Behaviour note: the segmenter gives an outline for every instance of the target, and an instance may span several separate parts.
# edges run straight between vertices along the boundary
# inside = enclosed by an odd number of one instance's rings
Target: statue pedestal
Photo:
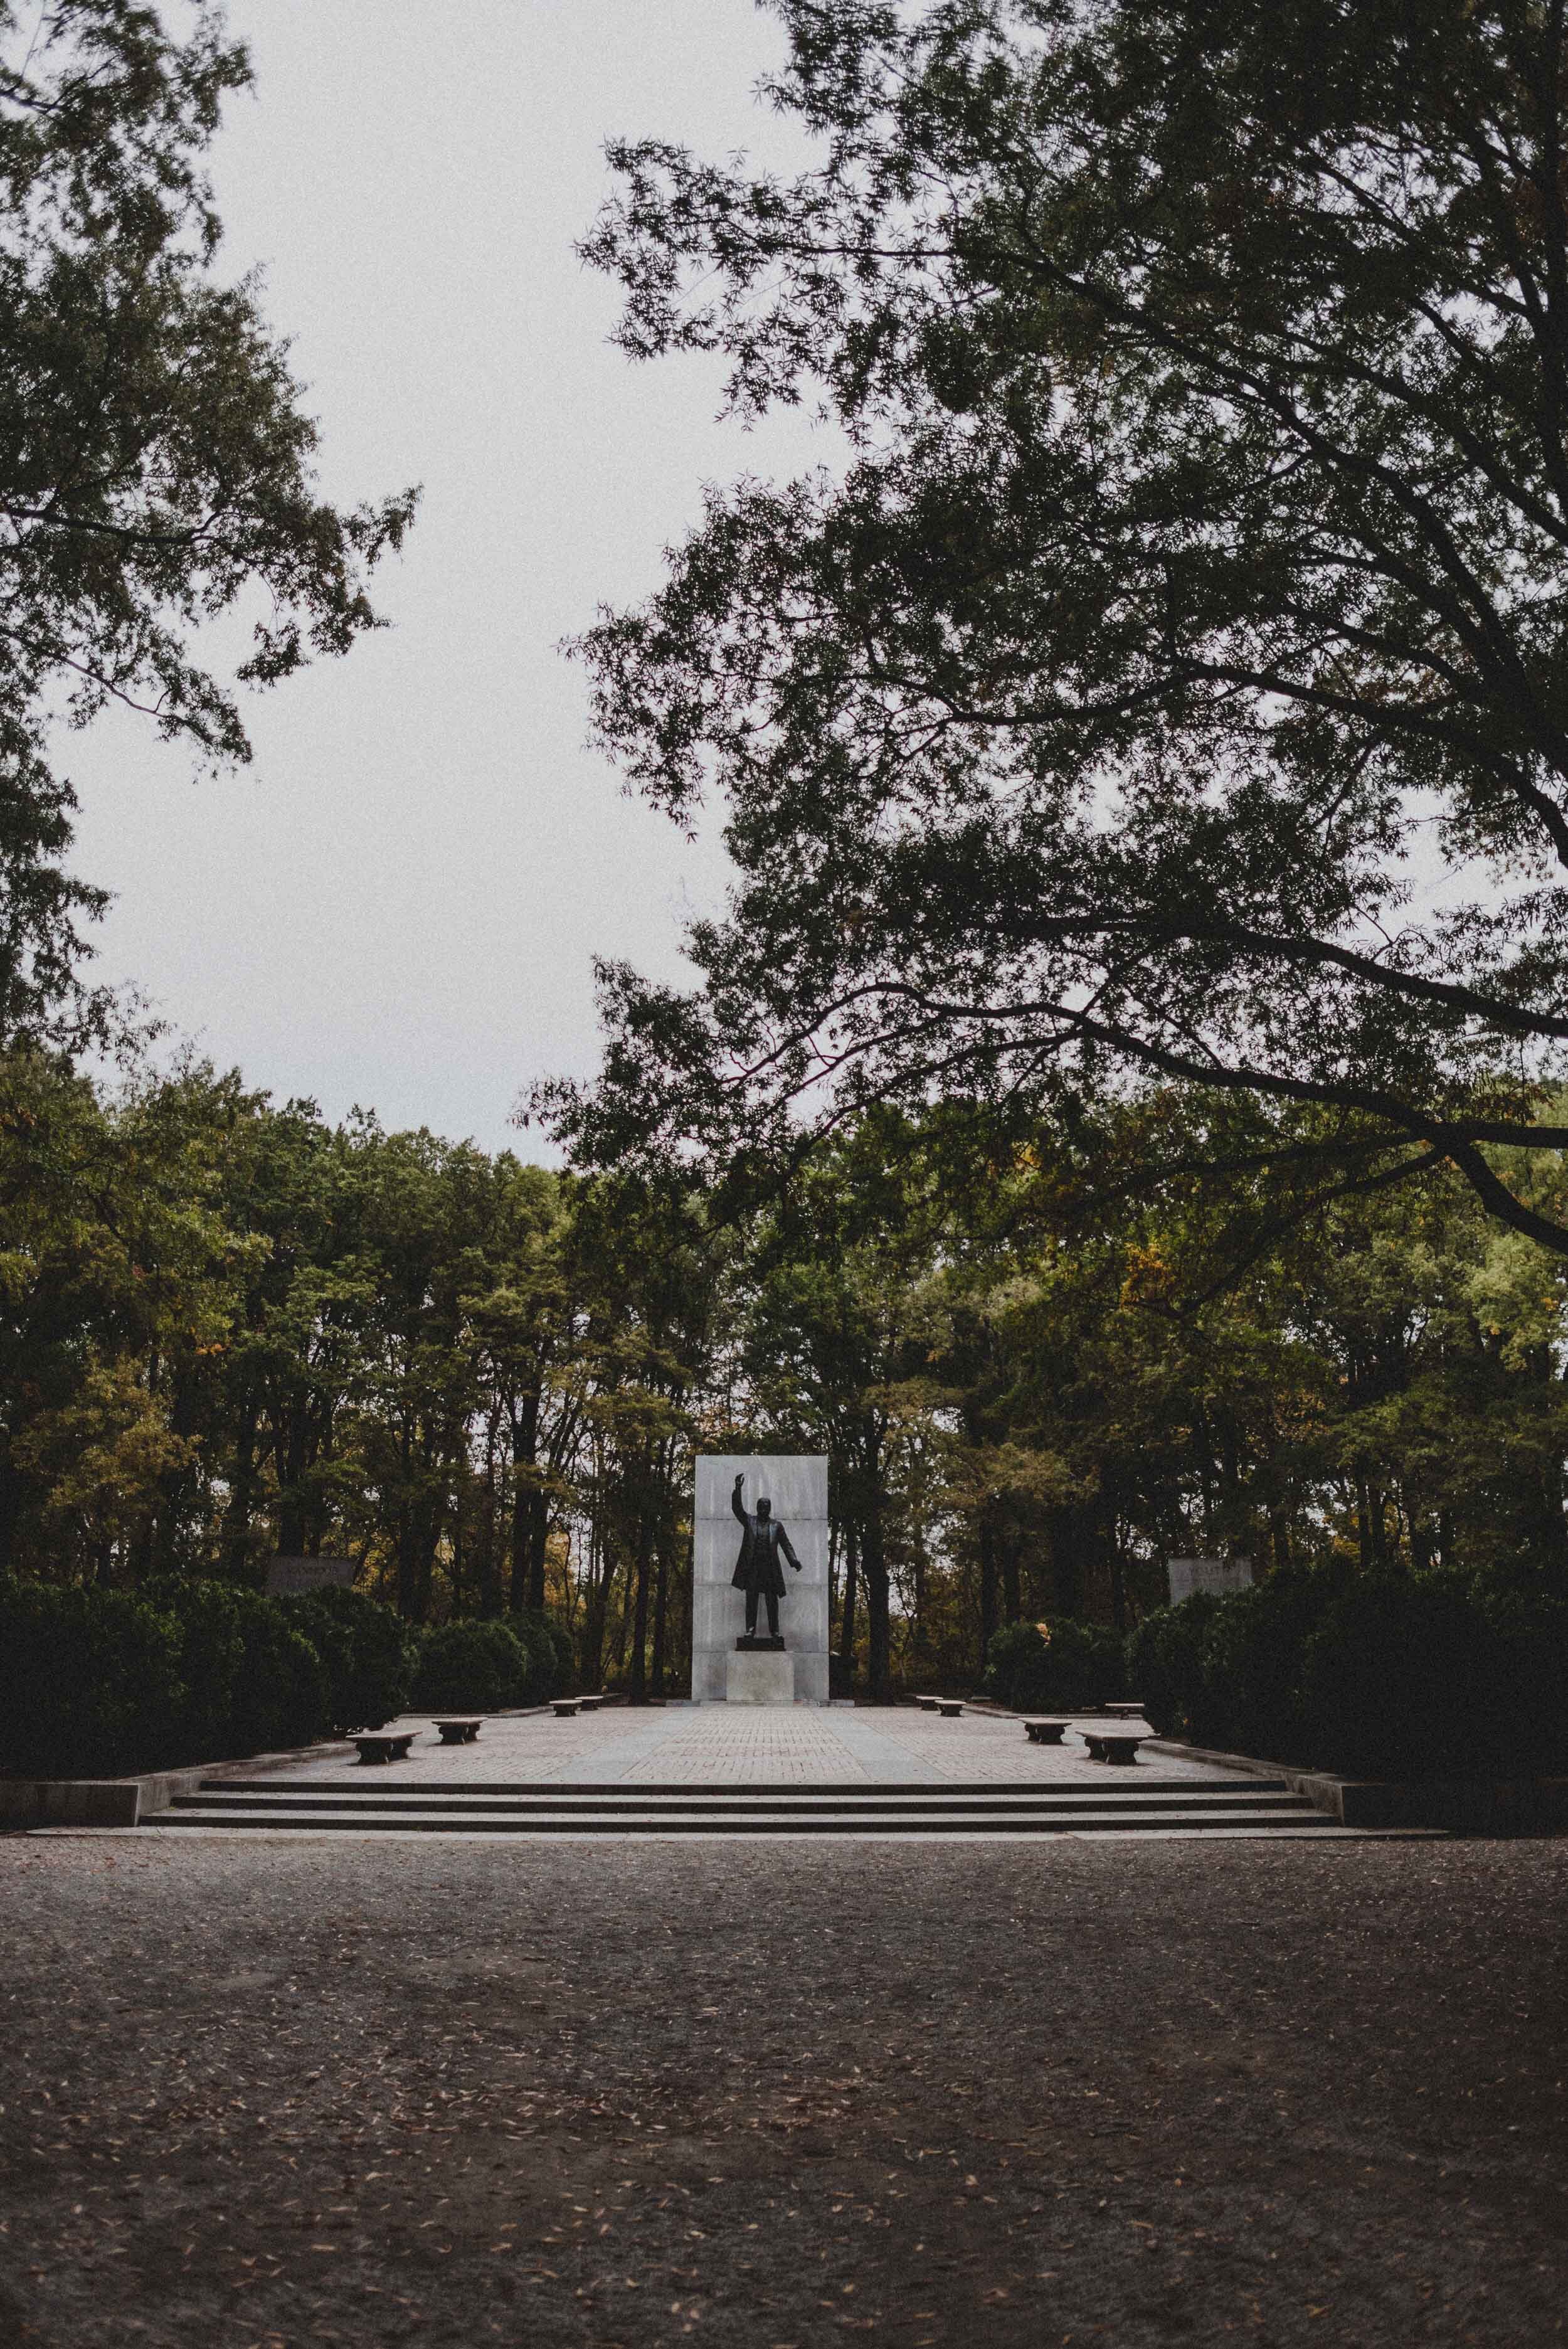
[[[729,1704],[791,1705],[795,1699],[794,1658],[787,1651],[756,1649],[744,1651],[732,1651],[727,1659],[726,1700]]]

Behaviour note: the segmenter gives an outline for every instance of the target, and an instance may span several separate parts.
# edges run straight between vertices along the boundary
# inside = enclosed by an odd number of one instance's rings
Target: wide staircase
[[[306,1783],[272,1778],[210,1778],[143,1822],[161,1829],[596,1837],[612,1836],[1182,1836],[1315,1837],[1352,1835],[1277,1779],[1196,1780],[1108,1766],[1103,1784],[1019,1782],[978,1784],[869,1783],[779,1785],[440,1783],[425,1786],[360,1775]]]

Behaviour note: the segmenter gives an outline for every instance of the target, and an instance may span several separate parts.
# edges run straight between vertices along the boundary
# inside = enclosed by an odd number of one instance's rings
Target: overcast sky
[[[604,601],[640,596],[658,580],[660,551],[695,518],[703,480],[795,471],[813,456],[803,424],[748,435],[716,421],[718,375],[690,360],[635,367],[607,345],[616,295],[572,253],[607,188],[602,142],[621,130],[682,138],[714,154],[750,145],[779,158],[787,132],[752,98],[757,77],[782,53],[777,25],[740,0],[232,0],[231,23],[252,43],[257,90],[232,103],[213,158],[229,272],[264,265],[269,316],[287,334],[323,434],[323,481],[344,502],[422,481],[425,505],[404,555],[377,575],[390,629],[246,705],[256,761],[235,778],[193,784],[189,761],[135,718],[117,714],[62,747],[82,802],[76,864],[117,895],[100,936],[99,976],[137,982],[172,1027],[276,1095],[312,1093],[334,1117],[360,1102],[386,1120],[542,1154],[507,1123],[520,1090],[542,1072],[589,1073],[596,1060],[589,960],[599,950],[674,978],[683,920],[722,893],[725,860],[716,837],[688,848],[665,821],[622,797],[616,775],[585,746],[584,678],[554,648]]]

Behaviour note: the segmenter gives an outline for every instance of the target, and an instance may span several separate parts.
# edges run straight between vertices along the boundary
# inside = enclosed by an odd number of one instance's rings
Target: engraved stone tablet
[[[265,1589],[267,1595],[298,1594],[325,1588],[352,1588],[356,1573],[355,1560],[346,1557],[298,1557],[277,1555],[268,1559]]]
[[[1253,1578],[1251,1558],[1171,1558],[1168,1562],[1171,1604],[1175,1605],[1199,1591],[1225,1595],[1253,1586]]]

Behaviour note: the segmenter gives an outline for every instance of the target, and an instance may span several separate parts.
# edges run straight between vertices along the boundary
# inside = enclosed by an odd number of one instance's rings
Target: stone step
[[[149,1824],[163,1830],[325,1831],[602,1836],[899,1834],[998,1836],[1023,1835],[1121,1834],[1173,1830],[1211,1833],[1320,1832],[1333,1825],[1306,1805],[1288,1804],[1243,1812],[1200,1806],[1108,1804],[1069,1811],[960,1813],[941,1809],[892,1811],[869,1804],[830,1809],[697,1811],[607,1806],[593,1813],[548,1809],[480,1814],[420,1806],[397,1810],[355,1808],[302,1811],[276,1806],[244,1808],[185,1805],[152,1815]]]
[[[860,1789],[854,1795],[823,1795],[810,1789],[784,1794],[764,1790],[647,1795],[635,1789],[600,1797],[546,1788],[526,1796],[452,1795],[438,1789],[400,1792],[222,1791],[175,1795],[171,1806],[178,1809],[309,1812],[325,1810],[457,1814],[501,1816],[547,1813],[583,1815],[633,1812],[644,1816],[801,1816],[869,1810],[884,1816],[909,1814],[981,1817],[1065,1814],[1111,1807],[1202,1809],[1243,1816],[1262,1809],[1313,1809],[1306,1797],[1282,1793],[1233,1793],[1228,1789],[1163,1791],[1112,1788],[1055,1789],[1026,1795],[954,1795],[936,1787],[917,1795]]]
[[[1132,1766],[1103,1765],[1094,1780],[1040,1778],[993,1781],[803,1781],[798,1784],[715,1782],[505,1780],[406,1777],[393,1775],[396,1764],[345,1777],[312,1779],[211,1777],[201,1780],[201,1795],[330,1798],[335,1802],[414,1798],[421,1800],[488,1799],[605,1802],[668,1798],[723,1801],[915,1798],[928,1802],[961,1798],[1102,1799],[1174,1795],[1194,1800],[1298,1799],[1287,1794],[1284,1778],[1250,1776],[1208,1780],[1161,1775]]]

